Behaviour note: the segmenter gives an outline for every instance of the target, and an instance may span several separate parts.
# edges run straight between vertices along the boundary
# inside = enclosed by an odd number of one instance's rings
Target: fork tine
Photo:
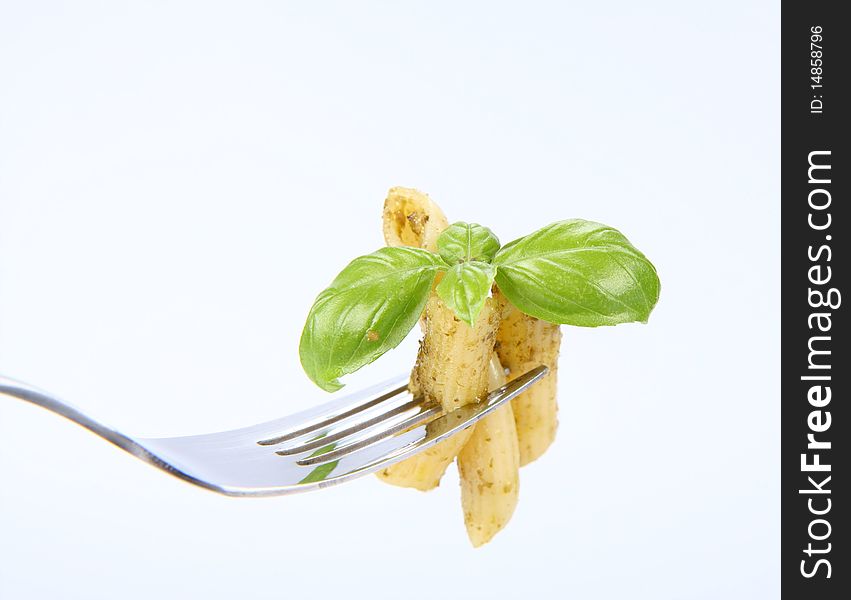
[[[334,461],[360,449],[370,446],[384,439],[405,431],[429,421],[440,414],[441,410],[439,406],[434,405],[385,429],[376,434],[339,446],[327,452],[313,455],[296,461],[299,466],[310,466]],[[326,443],[324,438],[320,441],[319,446]],[[286,455],[284,451],[280,451],[276,454]]]
[[[312,439],[302,443],[297,443],[279,450],[275,453],[284,456],[298,454],[311,451],[350,436],[356,433],[370,429],[377,425],[422,405],[422,401],[415,398],[403,404],[381,413],[366,420],[358,422],[348,427],[333,433]],[[367,411],[365,409],[352,414],[359,414]]]
[[[437,405],[426,409],[421,413],[374,435],[339,446],[324,453],[319,453],[296,461],[299,466],[314,466],[341,460],[359,451],[384,443],[388,447],[378,459],[369,460],[370,465],[378,462],[390,464],[424,446],[430,446],[471,425],[505,403],[518,395],[549,372],[546,367],[542,366],[531,370],[489,393],[487,398],[481,402],[467,405],[438,417],[419,429],[423,429],[419,436],[399,435],[433,416],[439,415],[441,411]]]
[[[276,445],[314,432],[349,418],[374,407],[406,390],[407,385],[403,385],[376,397],[371,398],[364,402],[358,402],[342,410],[329,415],[321,415],[307,424],[274,437],[257,441],[259,445],[265,446]]]

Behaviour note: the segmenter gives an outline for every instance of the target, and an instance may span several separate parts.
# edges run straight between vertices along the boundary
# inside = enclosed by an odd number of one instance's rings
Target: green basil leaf
[[[506,245],[496,255],[493,262],[497,267],[496,281],[500,289],[517,308],[530,315],[550,322],[592,327],[638,321],[646,322],[658,299],[660,284],[655,268],[619,231],[598,223],[576,219],[554,223]]]
[[[446,267],[437,255],[421,249],[402,247],[388,247],[355,259],[336,278],[328,288],[319,294],[308,315],[301,337],[299,349],[300,360],[307,375],[318,385],[327,391],[335,391],[343,386],[337,379],[370,363],[400,343],[417,322],[422,312],[437,272]]]
[[[437,245],[438,251],[442,258],[450,265],[467,261],[476,260],[490,263],[500,246],[500,242],[491,230],[478,224],[458,222],[451,225],[438,236]]]
[[[459,263],[447,270],[442,279],[435,289],[440,298],[451,308],[460,319],[473,326],[488,296],[493,282],[496,269],[490,264],[477,261]]]

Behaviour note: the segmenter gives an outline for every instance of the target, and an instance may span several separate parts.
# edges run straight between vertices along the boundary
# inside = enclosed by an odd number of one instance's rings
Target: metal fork
[[[468,427],[532,385],[547,373],[547,367],[539,366],[490,392],[485,400],[445,414],[438,405],[425,403],[411,394],[406,385],[407,376],[400,376],[362,391],[280,419],[219,433],[167,438],[139,438],[129,436],[98,422],[53,396],[30,385],[0,375],[0,393],[34,403],[75,422],[140,459],[188,482],[228,496],[272,496],[324,488],[368,474],[411,456]]]

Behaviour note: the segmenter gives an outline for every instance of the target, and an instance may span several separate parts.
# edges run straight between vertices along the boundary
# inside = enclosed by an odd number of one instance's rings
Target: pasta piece
[[[545,452],[555,438],[558,423],[556,394],[557,384],[557,362],[561,338],[560,326],[527,315],[510,305],[500,293],[500,300],[507,305],[497,333],[496,352],[503,366],[509,370],[510,380],[541,364],[549,367],[549,374],[525,392],[516,397],[512,402],[520,448],[520,465],[525,465],[535,460]]]
[[[482,399],[488,391],[488,372],[490,357],[493,351],[499,320],[499,308],[493,298],[488,298],[478,316],[474,328],[459,319],[434,292],[426,303],[424,328],[425,332],[411,379],[411,389],[422,394],[426,400],[439,402],[447,413],[464,405]]]
[[[518,501],[520,456],[514,415],[511,404],[507,403],[477,423],[469,440],[459,453],[457,461],[461,482],[462,504],[466,529],[472,545],[478,547],[490,541],[510,520]],[[489,366],[489,389],[495,389],[506,382],[505,371],[494,353]]]
[[[441,232],[449,226],[448,221],[441,209],[427,195],[412,188],[395,187],[390,189],[384,204],[383,217],[383,228],[385,241],[388,246],[408,246],[422,248],[432,252],[437,252],[436,241]]]
[[[425,194],[411,188],[395,187],[389,190],[383,209],[383,229],[385,241],[388,246],[407,246],[420,247],[433,252],[437,250],[436,241],[438,236],[448,225],[448,221],[441,209]],[[469,428],[404,461],[395,464],[378,472],[378,477],[388,483],[404,487],[410,487],[424,491],[437,487],[447,467],[453,460],[472,432]]]

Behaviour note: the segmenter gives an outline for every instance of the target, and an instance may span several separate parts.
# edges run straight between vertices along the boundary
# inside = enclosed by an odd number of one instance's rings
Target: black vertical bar
[[[851,75],[849,56],[851,22],[839,15],[848,3],[798,0],[782,2],[782,131],[782,285],[782,423],[781,427],[782,491],[781,573],[782,594],[789,599],[851,599],[851,535],[847,532],[850,508],[848,448],[851,443],[851,409],[851,360],[846,302],[851,303],[851,290],[846,286],[851,265],[848,260],[851,178],[847,111],[851,110],[846,81]]]

